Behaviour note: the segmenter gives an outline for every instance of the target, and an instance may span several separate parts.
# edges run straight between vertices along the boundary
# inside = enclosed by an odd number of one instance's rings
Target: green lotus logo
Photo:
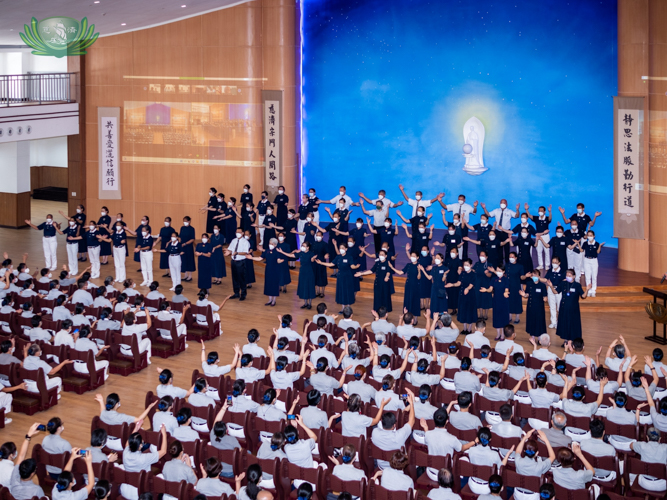
[[[95,33],[95,25],[88,26],[87,18],[83,18],[80,23],[76,20],[68,17],[49,17],[38,22],[33,16],[30,26],[24,25],[24,33],[20,33],[21,40],[33,49],[32,54],[37,55],[58,57],[82,55],[87,53],[85,49],[89,48],[97,39],[100,33]]]

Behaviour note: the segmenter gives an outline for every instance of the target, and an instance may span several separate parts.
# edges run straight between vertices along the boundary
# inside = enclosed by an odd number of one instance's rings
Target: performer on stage
[[[566,342],[573,339],[582,337],[581,316],[580,317],[579,299],[586,299],[590,286],[589,284],[584,290],[580,283],[575,280],[575,271],[572,269],[568,269],[566,275],[566,280],[555,286],[550,281],[548,284],[554,294],[562,294],[560,309],[558,316],[558,322],[556,334]]]
[[[493,268],[496,275],[491,281],[490,287],[480,289],[481,292],[493,294],[493,327],[497,330],[497,335],[494,340],[504,340],[504,328],[510,321],[510,308],[509,304],[510,292],[510,284],[509,279],[504,275],[506,274],[503,265]]]
[[[530,336],[538,337],[546,332],[545,310],[544,305],[548,300],[547,289],[548,289],[547,280],[540,277],[540,271],[536,269],[527,274],[526,291],[520,291],[520,296],[528,298],[526,317],[526,331]]]

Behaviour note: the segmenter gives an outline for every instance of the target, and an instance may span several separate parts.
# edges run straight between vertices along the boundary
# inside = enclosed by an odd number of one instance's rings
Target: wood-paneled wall
[[[15,228],[26,227],[25,220],[31,218],[31,207],[30,209],[31,196],[31,192],[17,193],[4,193],[0,192],[0,226]]]
[[[82,67],[85,104],[82,108],[85,134],[77,150],[85,164],[84,189],[78,188],[84,195],[87,213],[96,214],[102,205],[107,205],[111,213],[122,212],[130,225],[136,225],[144,214],[150,215],[154,227],[159,227],[163,217],[170,216],[176,221],[186,215],[190,215],[199,234],[204,230],[205,216],[197,211],[207,203],[209,187],[215,187],[226,195],[238,198],[245,183],[250,183],[256,199],[264,188],[264,166],[228,166],[120,161],[122,200],[98,200],[98,144],[97,107],[121,107],[121,135],[125,126],[123,115],[125,101],[166,102],[204,102],[261,104],[261,90],[284,90],[283,150],[284,174],[283,182],[293,205],[299,202],[296,145],[297,126],[295,109],[301,98],[295,95],[301,88],[296,85],[295,52],[296,14],[293,3],[281,0],[257,0],[204,15],[149,29],[99,39],[88,51]],[[193,84],[236,85],[239,91],[233,95],[227,94],[216,96],[148,93],[149,83]],[[244,147],[226,148],[226,160],[264,161],[263,138],[261,127]],[[120,156],[133,156],[132,149],[139,150],[135,156],[147,156],[165,145],[138,145],[134,148],[120,140]],[[219,81],[131,79],[127,76],[227,78]],[[184,157],[192,153],[193,147],[182,147]],[[80,160],[70,155],[70,168]],[[171,151],[180,147],[169,145]]]
[[[30,175],[31,181],[30,186],[31,190],[47,187],[53,187],[68,188],[68,169],[66,168],[49,166],[32,166],[30,169]]]

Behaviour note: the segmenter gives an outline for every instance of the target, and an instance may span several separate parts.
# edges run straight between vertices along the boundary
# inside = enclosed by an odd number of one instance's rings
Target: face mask
[[[101,216],[105,216],[108,214],[106,212],[102,211],[101,214]]]
[[[511,258],[509,259],[510,263],[514,263],[516,262],[516,258]]]
[[[342,196],[346,195],[345,194],[345,191],[339,191],[339,195]]]
[[[190,225],[190,222],[186,221],[183,222],[183,223],[186,227]]]
[[[95,228],[95,227],[94,225],[90,225],[89,228],[92,232]]]
[[[142,232],[142,234],[144,238],[148,236],[148,233],[146,232]]]
[[[123,231],[122,227],[117,227],[116,230],[119,234],[120,233]]]
[[[379,201],[380,200],[384,199],[384,195],[380,194],[378,196]]]
[[[386,260],[386,257],[381,255],[380,257],[379,255],[379,259],[382,263],[383,262]]]
[[[361,228],[363,224],[361,223],[356,223],[356,227],[360,229]]]
[[[245,235],[244,237],[247,241],[248,239],[249,241],[250,237],[249,235]]]
[[[496,238],[496,236],[494,235],[489,235],[489,239],[490,241],[494,241]]]
[[[542,218],[545,214],[545,212],[541,211],[539,213],[540,218],[541,216]]]
[[[243,235],[241,234],[243,233],[236,233],[236,238],[240,239]]]
[[[249,189],[245,188],[244,187],[243,192],[247,194],[248,192],[248,190]]]
[[[424,212],[420,211],[419,213],[418,211],[418,216],[421,217],[425,216],[424,215]]]
[[[170,226],[170,222],[166,221],[164,223],[165,227],[169,227]]]
[[[280,190],[278,191],[280,195],[284,194],[284,190]]]
[[[456,259],[457,257],[457,253],[452,253],[454,252],[450,253],[450,257],[453,259]]]
[[[306,220],[308,221],[306,222],[312,222],[312,218],[308,217]]]
[[[583,213],[583,209],[581,208],[577,208],[577,212],[578,214],[582,214]]]
[[[593,242],[594,241],[594,237],[590,236],[587,238],[589,242]]]
[[[386,222],[385,221],[384,226],[387,228],[391,227],[391,223],[390,222]]]
[[[376,205],[376,209],[380,211],[384,208],[383,207],[381,204],[377,204],[379,205]]]
[[[310,192],[309,195],[310,199],[311,198],[315,197],[315,193],[314,192]]]
[[[572,226],[571,228],[573,232],[577,232],[578,230],[578,226]]]
[[[422,233],[426,232],[425,231],[425,228],[419,228],[419,232]]]
[[[463,205],[465,201],[466,200],[459,199],[458,202],[460,205]]]
[[[232,202],[228,202],[228,207],[232,207]]]
[[[175,242],[177,241],[177,237],[176,236],[172,236],[171,239],[174,243]]]
[[[344,203],[340,203],[342,204],[339,204],[339,208],[342,210],[346,209],[345,208],[345,204]]]
[[[561,232],[557,232],[556,234],[558,238],[561,238],[563,235],[563,233]]]
[[[82,213],[82,209],[78,208],[76,210],[77,213]]]
[[[277,239],[281,242],[283,242],[285,238],[284,237],[280,237]]]
[[[288,219],[293,219],[293,214],[289,213],[288,215]],[[252,209],[247,209],[250,210]]]
[[[416,194],[415,199],[419,201],[419,199],[420,201],[422,197],[421,195],[417,195]]]
[[[73,227],[77,224],[73,221],[70,221],[69,223],[70,227]]]
[[[500,206],[501,209],[505,209],[507,205],[505,203],[501,203]]]
[[[448,231],[450,235],[454,235],[455,234],[455,230],[450,230]]]
[[[522,232],[521,235],[523,238],[527,238],[528,234],[527,232]]]
[[[415,256],[411,257],[411,261],[412,263],[416,263],[417,261],[417,257],[413,257]]]
[[[306,246],[302,246],[301,249],[302,252],[307,252],[308,250]]]
[[[456,219],[454,219],[453,223],[455,226],[459,226],[460,224],[460,220]]]
[[[504,273],[502,271],[498,271],[497,273],[496,271],[496,275],[500,278],[502,277]]]
[[[270,215],[274,212],[272,211],[274,210],[270,209],[268,211],[267,209],[267,214]]]
[[[486,227],[488,225],[488,221],[481,221],[481,225],[482,227]]]
[[[538,283],[539,279],[539,277],[532,277],[532,279],[534,283]]]
[[[117,222],[121,222],[123,220],[121,218],[117,218]]]
[[[523,217],[521,218],[521,222],[525,224],[526,222],[527,224],[527,218]]]
[[[146,220],[142,220],[141,223],[142,225],[146,225],[147,223],[147,221]]]
[[[486,263],[487,258],[483,256],[480,256],[479,258],[480,262],[484,263],[485,261]]]
[[[206,243],[208,242],[208,238],[202,238],[202,243]]]
[[[214,234],[218,234],[219,233],[219,229],[214,229],[213,232],[214,230]]]
[[[348,242],[348,247],[350,247],[350,248],[354,246],[354,242]]]
[[[334,220],[332,221],[337,223],[339,220],[339,218],[338,217],[334,217],[333,219]]]
[[[317,242],[321,242],[322,241],[322,237],[320,236],[316,236],[315,239]]]
[[[569,283],[573,282],[573,277],[569,276],[567,276],[566,279],[566,281],[571,282]]]
[[[388,247],[384,247],[383,246],[382,251],[384,251],[387,255],[389,251]]]
[[[275,249],[275,245],[273,245],[269,244],[269,246],[270,250],[271,250]]]
[[[209,196],[212,197],[214,195],[213,192],[209,192]]]
[[[346,253],[346,249],[340,249],[340,253],[341,255],[345,255]]]
[[[442,260],[438,258],[437,258],[435,260],[435,264],[439,266],[440,264],[441,266]]]
[[[465,272],[469,272],[471,269],[471,267],[469,266],[464,266],[464,268]]]

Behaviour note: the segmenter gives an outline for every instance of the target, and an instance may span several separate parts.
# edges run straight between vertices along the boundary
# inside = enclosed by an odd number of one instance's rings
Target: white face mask
[[[342,196],[346,195],[345,194],[345,191],[339,191],[339,195]]]
[[[421,253],[421,255],[426,257],[428,255],[428,251],[422,250]]]
[[[452,252],[451,251],[450,256],[452,259],[456,259],[457,257],[457,253]]]
[[[249,189],[245,188],[244,187],[243,192],[247,194],[248,192],[248,190]]]
[[[217,202],[220,203],[224,202],[223,201],[223,199],[221,198],[217,198]]]
[[[420,211],[419,213],[418,211],[418,216],[421,217],[425,216],[424,215],[424,212]]]
[[[463,205],[465,201],[466,200],[459,199],[458,202],[460,205]]]
[[[379,255],[379,259],[382,263],[383,262],[386,260],[386,256],[382,255],[380,257]]]
[[[494,241],[496,238],[496,236],[494,235],[489,235],[489,239],[490,241]]]
[[[312,222],[312,218],[308,217],[306,220],[308,221],[306,222]]]
[[[142,234],[144,238],[148,236],[148,233],[146,232],[142,232]]]
[[[340,253],[341,255],[345,255],[346,253],[346,249],[340,249]]]
[[[488,221],[481,221],[481,223],[480,223],[482,227],[486,227],[488,225]]]
[[[275,249],[275,245],[269,244],[269,249],[271,250]]]
[[[321,236],[317,236],[316,235],[315,240],[318,242],[322,241],[322,237]]]
[[[539,211],[539,216],[541,217],[545,215],[545,212],[541,211]]]
[[[76,224],[76,222],[72,221],[69,222],[70,227],[74,227]]]
[[[141,223],[143,225],[147,225],[147,222],[149,221],[142,220]]]
[[[560,268],[561,267],[557,264],[553,263],[552,266],[552,267],[554,271],[558,271]]]
[[[204,243],[204,244],[208,242],[208,238],[202,238],[202,243]]]
[[[117,218],[117,222],[121,222],[122,220],[122,218]]]
[[[102,211],[101,214],[101,216],[105,216],[108,214],[106,212]]]
[[[418,201],[422,199],[422,196],[420,195],[415,195],[415,199],[418,200]]]
[[[219,234],[219,229],[215,229],[213,230],[214,234]]]
[[[454,235],[455,234],[455,230],[450,230],[447,232],[451,235]]]
[[[228,202],[228,207],[232,207],[233,206],[232,202]]]
[[[293,219],[293,214],[289,213],[288,215],[288,219]]]
[[[82,209],[78,208],[76,210],[77,213],[82,213]]]
[[[117,227],[116,229],[117,233],[121,233],[123,231],[122,227]]]
[[[30,269],[26,267],[23,272],[27,274],[30,272]]]
[[[558,238],[561,238],[563,235],[563,233],[561,232],[557,232],[556,234]]]
[[[574,278],[571,276],[566,276],[566,281],[570,282],[574,282],[573,281]]]
[[[419,232],[422,233],[426,232],[425,231],[425,228],[419,228]]]
[[[348,247],[350,247],[350,248],[354,246],[354,242],[348,242]]]
[[[244,237],[247,241],[248,239],[249,241],[250,237],[249,235],[245,235]]]
[[[577,212],[578,214],[582,214],[583,213],[583,209],[581,208],[577,208]]]
[[[339,222],[339,218],[338,217],[334,217],[333,220],[333,222],[337,222],[335,223]]]
[[[390,222],[386,222],[385,221],[384,226],[387,228],[391,227],[391,223]]]
[[[356,223],[356,227],[360,229],[363,225],[362,223]]]
[[[418,259],[417,258],[417,257],[412,256],[410,259],[412,263],[416,263]]]
[[[176,242],[178,238],[176,236],[172,236],[171,239],[173,242]]]
[[[471,268],[470,266],[464,266],[465,273],[466,272],[470,272]]]
[[[308,252],[308,250],[306,246],[301,246],[301,251],[304,252]]]
[[[281,242],[283,242],[285,238],[281,236],[282,237],[280,237],[277,239]]]
[[[211,197],[214,196],[213,192],[209,192],[209,196]]]
[[[593,242],[594,241],[594,237],[590,236],[587,238],[589,242]]]
[[[240,239],[243,235],[241,234],[243,233],[236,233],[236,238]]]
[[[435,264],[439,266],[440,265],[442,264],[442,260],[438,258],[435,259]]]
[[[510,263],[514,263],[516,262],[516,258],[511,258],[509,259]]]
[[[380,194],[378,196],[379,201],[380,200],[384,199],[384,195]]]
[[[454,219],[453,223],[455,226],[459,226],[460,224],[460,220],[456,219]]]
[[[527,232],[522,232],[521,235],[523,238],[527,238],[528,234]]]
[[[187,227],[188,226],[190,225],[190,222],[186,221],[185,222],[184,220],[183,225]]]
[[[95,227],[94,225],[90,225],[89,228],[89,230],[93,231],[94,229],[95,231]]]
[[[479,258],[480,262],[484,263],[485,261],[486,263],[487,258],[483,256],[480,256]]]
[[[281,195],[284,194],[284,190],[280,190],[277,192]]]
[[[508,206],[504,203],[501,203],[500,206],[501,209],[504,209]]]
[[[315,197],[315,193],[314,192],[310,192],[309,195],[310,198],[314,198]]]
[[[500,278],[502,277],[504,273],[502,271],[498,271],[497,273],[496,271],[496,275]]]
[[[268,209],[267,212],[268,215],[272,215],[273,211],[272,209]]]
[[[571,228],[573,232],[577,232],[578,230],[578,226],[572,226]]]
[[[523,217],[521,218],[521,222],[525,224],[526,222],[527,224],[527,218]]]
[[[165,221],[164,223],[165,227],[169,227],[170,226],[170,222],[169,221]]]

